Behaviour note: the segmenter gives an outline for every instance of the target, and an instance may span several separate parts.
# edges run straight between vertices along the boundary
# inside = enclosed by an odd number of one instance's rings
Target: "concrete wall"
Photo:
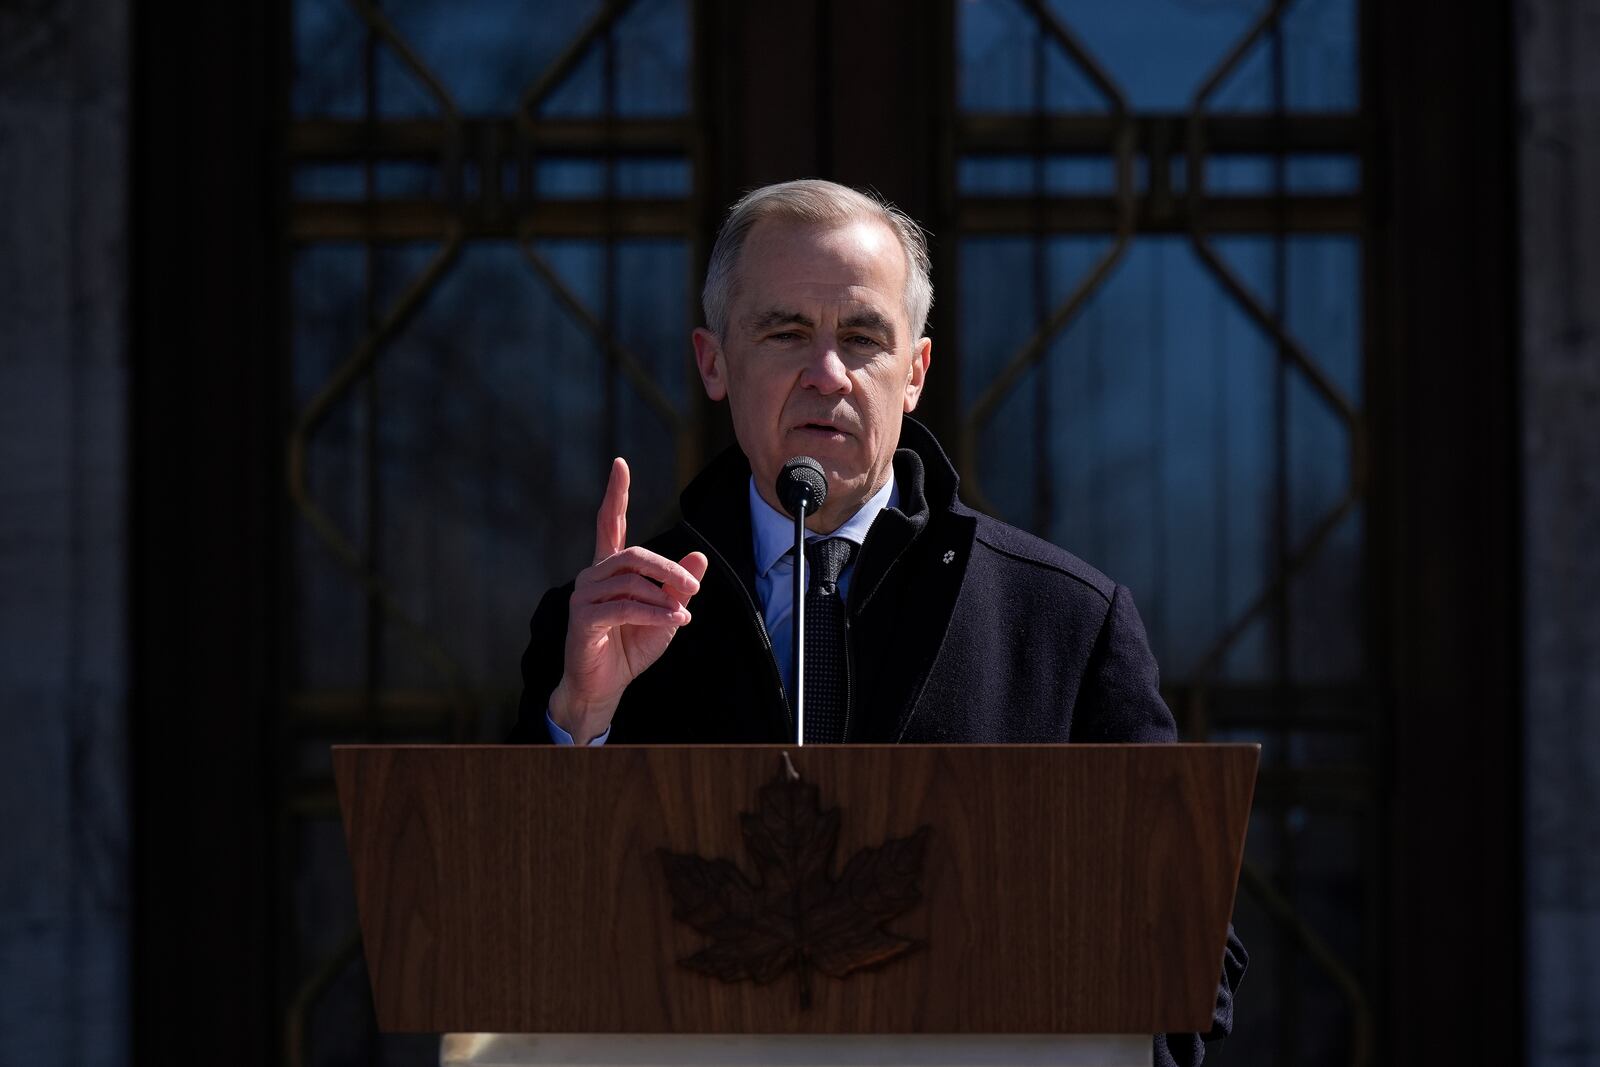
[[[127,0],[21,0],[0,5],[0,841],[0,1059],[7,1063],[108,1065],[126,1062],[128,955],[125,605],[126,447],[125,289],[127,124],[129,110]]]
[[[1520,103],[1524,450],[1528,972],[1529,1062],[1547,1067],[1600,1064],[1600,0],[1519,0],[1517,8]]]

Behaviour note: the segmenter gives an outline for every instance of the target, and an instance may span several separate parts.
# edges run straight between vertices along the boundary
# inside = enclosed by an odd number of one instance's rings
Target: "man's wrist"
[[[550,716],[553,722],[572,737],[576,745],[583,746],[607,730],[615,713],[619,700],[604,702],[583,701],[572,697],[564,678],[551,695],[548,706]]]

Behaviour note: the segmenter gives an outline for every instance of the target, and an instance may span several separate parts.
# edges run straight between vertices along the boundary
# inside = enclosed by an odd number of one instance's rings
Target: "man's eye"
[[[846,339],[853,344],[874,347],[881,347],[880,342],[875,338],[863,335],[853,335]]]
[[[798,338],[798,333],[791,331],[781,331],[769,335],[769,340],[780,341],[789,341]]]

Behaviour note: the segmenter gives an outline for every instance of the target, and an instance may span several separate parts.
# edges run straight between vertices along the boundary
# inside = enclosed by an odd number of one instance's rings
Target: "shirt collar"
[[[794,519],[775,509],[759,495],[753,474],[748,481],[748,494],[754,542],[756,573],[764,577],[794,546]],[[884,508],[897,506],[899,501],[898,486],[891,466],[890,476],[882,487],[871,497],[843,524],[827,537],[842,537],[855,543],[858,547],[862,545],[875,519]],[[806,536],[808,540],[821,536],[808,530]]]

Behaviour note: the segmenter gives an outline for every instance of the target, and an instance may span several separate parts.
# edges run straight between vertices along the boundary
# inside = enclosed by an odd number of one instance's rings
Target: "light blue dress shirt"
[[[751,513],[757,593],[762,606],[763,618],[786,689],[793,694],[792,648],[794,519],[770,506],[758,493],[753,475],[748,484],[748,505]],[[858,551],[841,573],[838,585],[841,597],[847,596],[859,549],[878,514],[885,508],[899,505],[898,487],[891,468],[890,479],[843,524],[830,534],[822,535],[806,530],[807,541],[825,537],[842,537],[856,544]],[[572,736],[552,721],[547,708],[547,724],[551,738],[559,745],[574,745]],[[587,743],[592,746],[605,744],[610,728]]]

